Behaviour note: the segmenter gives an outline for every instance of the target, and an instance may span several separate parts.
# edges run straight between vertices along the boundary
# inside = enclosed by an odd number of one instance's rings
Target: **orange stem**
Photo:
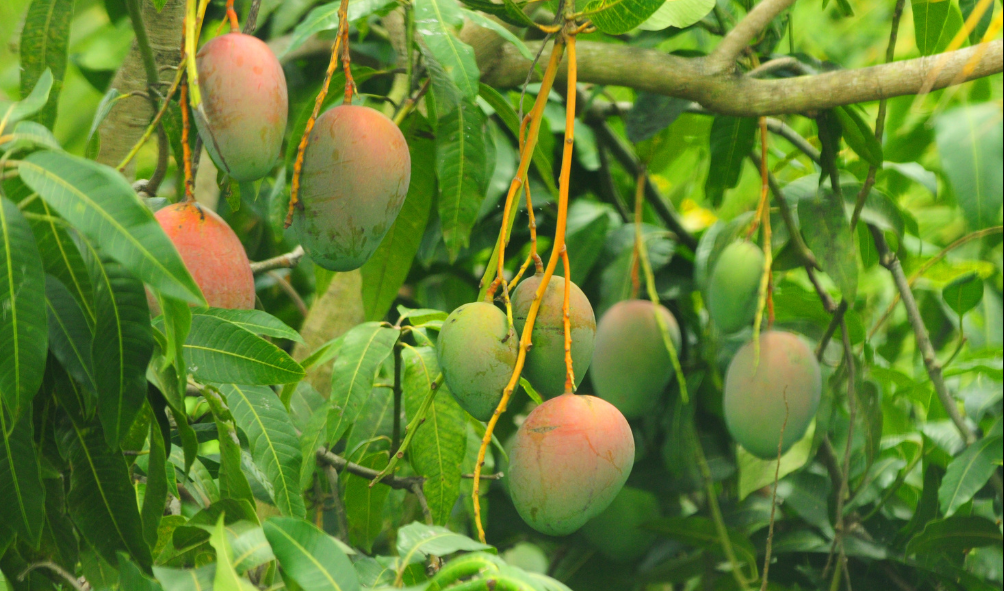
[[[567,251],[567,244],[562,248],[561,255],[565,278],[563,300],[563,320],[566,374],[565,393],[574,393],[575,381],[574,370],[572,362],[571,349],[572,341],[570,329],[570,288],[571,284],[570,267]]]
[[[300,179],[304,160],[305,151],[309,142],[309,138],[327,94],[331,79],[338,65],[338,57],[340,45],[342,39],[340,35],[334,42],[329,63],[321,89],[316,98],[312,113],[306,125],[298,147],[291,184],[290,202],[285,221],[284,227],[288,228],[292,223],[295,208],[302,207],[299,200]]]
[[[646,176],[644,169],[639,171],[636,183],[634,219],[635,231],[635,237],[632,261],[631,276],[632,286],[631,299],[636,299],[640,291],[640,278],[639,274],[640,258],[641,254],[640,249],[644,247],[643,242],[642,228],[643,210],[644,192]]]
[[[235,33],[240,31],[240,29],[237,15],[234,9],[234,0],[227,0],[226,7],[226,13],[231,29],[231,33]]]
[[[537,241],[536,226],[531,197],[529,182],[525,183],[527,208],[529,221],[531,251],[516,275],[508,285],[508,291],[511,293],[523,276],[528,268],[531,262],[534,262],[536,273],[542,273],[544,268],[543,263],[537,251]]]
[[[569,89],[566,110],[567,121],[559,190],[558,212],[554,242],[549,260],[530,306],[520,340],[520,345],[512,377],[503,392],[502,399],[489,421],[480,447],[474,473],[472,497],[479,539],[485,541],[485,535],[481,519],[479,491],[481,472],[494,429],[501,415],[505,410],[518,382],[531,341],[532,330],[545,292],[565,244],[569,184],[571,165],[571,155],[574,139],[576,70],[574,36],[569,36],[567,40],[569,63],[567,77]],[[516,179],[511,186],[507,202],[511,202],[513,196],[518,189],[517,180],[525,177],[540,125],[540,118],[565,47],[563,40],[559,39],[555,43],[548,66],[543,77],[541,89],[531,113],[532,119],[528,138]],[[504,239],[504,230],[500,235],[500,240]]]
[[[181,138],[183,157],[184,178],[185,202],[194,202],[194,180],[192,174],[192,157],[191,148],[189,142],[189,132],[190,128],[188,98],[188,86],[187,81],[183,81],[181,85],[180,98],[180,103],[182,118],[182,129]]]
[[[348,7],[348,0],[341,0],[338,12],[339,18],[339,38],[342,44],[342,65],[346,80],[344,98],[344,104],[351,104],[355,87],[355,83],[351,71],[350,65],[351,63],[349,41],[349,27],[347,11]]]

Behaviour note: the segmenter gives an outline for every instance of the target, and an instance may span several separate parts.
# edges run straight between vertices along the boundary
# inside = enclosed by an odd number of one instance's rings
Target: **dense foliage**
[[[991,0],[834,0],[619,0],[520,2],[512,0],[236,0],[154,0],[2,0],[0,21],[0,590],[187,591],[191,590],[666,591],[685,589],[875,589],[979,591],[1004,587],[1002,508],[1004,309],[1001,6]]]

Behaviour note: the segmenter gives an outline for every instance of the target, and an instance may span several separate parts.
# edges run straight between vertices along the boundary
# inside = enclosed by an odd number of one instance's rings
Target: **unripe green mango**
[[[761,334],[759,357],[757,362],[753,340],[746,344],[735,354],[726,373],[723,394],[723,409],[727,427],[733,438],[752,454],[763,459],[776,458],[783,428],[782,454],[803,437],[819,406],[822,385],[820,367],[812,350],[794,333],[770,330]]]
[[[539,532],[550,535],[567,535],[577,530],[608,507],[626,482],[634,463],[635,446],[631,429],[623,415],[613,406],[602,399],[586,395],[564,394],[546,401],[532,411],[518,430],[510,452],[509,473],[509,490],[513,504],[526,523]]]
[[[651,492],[627,486],[621,491],[607,509],[589,521],[582,529],[583,535],[606,557],[616,562],[631,562],[643,557],[656,539],[656,535],[652,532],[641,528],[644,524],[658,519],[661,515],[658,499]]]
[[[488,421],[492,416],[513,373],[518,353],[518,338],[509,325],[505,314],[492,304],[485,302],[475,302],[462,305],[452,312],[445,320],[437,341],[437,356],[449,390],[463,409],[480,421]]]
[[[551,397],[564,393],[566,373],[564,339],[563,309],[565,280],[559,276],[552,276],[543,297],[535,321],[531,337],[532,346],[526,356],[523,375],[542,396]],[[582,380],[591,362],[596,328],[596,322],[591,304],[580,288],[573,281],[570,285],[569,310],[569,321],[572,341],[571,348],[572,364],[577,387]],[[544,274],[537,274],[520,282],[514,291],[511,298],[514,325],[518,333],[522,335],[528,313]]]
[[[395,123],[378,111],[364,106],[341,105],[328,110],[317,119],[305,151],[299,194],[300,205],[294,213],[294,224],[304,249],[314,262],[328,270],[347,271],[359,268],[370,258],[398,216],[407,194],[411,175],[411,159],[405,137]]]
[[[282,67],[268,46],[256,37],[239,33],[230,33],[213,38],[198,51],[196,60],[205,117],[195,110],[195,121],[207,150],[216,165],[233,179],[243,182],[256,180],[267,175],[277,160],[285,133],[288,111],[287,87]]]
[[[681,334],[675,318],[664,306],[655,306],[649,300],[626,300],[617,303],[606,312],[598,324],[591,367],[592,384],[598,396],[610,402],[628,418],[637,418],[652,410],[661,394],[674,377],[675,372],[658,323],[655,316],[655,311],[662,315],[678,353],[681,345]]]
[[[707,289],[707,307],[712,320],[722,333],[732,333],[752,324],[756,313],[760,283],[763,272],[765,260],[762,250],[756,245],[748,241],[743,240],[731,244],[722,251],[712,271]]]

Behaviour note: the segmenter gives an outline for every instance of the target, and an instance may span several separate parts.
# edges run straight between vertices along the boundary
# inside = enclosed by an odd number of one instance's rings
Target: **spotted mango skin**
[[[359,268],[370,258],[398,216],[408,191],[411,173],[411,158],[404,135],[393,121],[374,109],[362,106],[342,105],[326,111],[317,120],[305,151],[299,194],[300,205],[294,215],[294,225],[306,252],[316,264],[333,271],[347,271]]]
[[[565,279],[554,275],[548,283],[534,325],[531,337],[532,348],[527,352],[523,375],[542,396],[553,397],[565,392],[566,369],[565,360],[563,310]],[[577,386],[583,379],[592,359],[596,325],[593,309],[588,299],[579,287],[572,281],[570,288],[569,322],[572,341],[571,350],[572,364]],[[520,282],[514,291],[511,299],[514,325],[518,333],[522,334],[530,307],[544,274],[537,274]]]
[[[612,405],[601,399],[586,395],[563,394],[545,402],[533,410],[518,430],[509,455],[509,490],[513,504],[525,522],[540,533],[557,536],[571,534],[607,508],[623,487],[633,467],[635,446],[631,429],[623,415]]]
[[[437,355],[448,389],[463,409],[477,419],[483,421],[489,420],[500,402],[503,392],[513,373],[518,353],[518,338],[509,326],[505,313],[490,303],[475,302],[460,306],[447,317],[437,340]]]
[[[812,350],[794,333],[771,330],[761,334],[758,362],[753,340],[740,348],[731,361],[725,377],[723,392],[723,409],[727,428],[733,438],[752,454],[763,459],[776,458],[783,428],[782,454],[803,437],[819,406],[822,386],[820,367]]]
[[[199,50],[196,60],[203,100],[202,107],[205,117],[196,111],[195,121],[207,150],[216,165],[233,179],[243,182],[254,181],[267,175],[279,157],[288,117],[288,101],[286,81],[280,63],[266,44],[255,37],[238,33],[230,33],[213,38]]]

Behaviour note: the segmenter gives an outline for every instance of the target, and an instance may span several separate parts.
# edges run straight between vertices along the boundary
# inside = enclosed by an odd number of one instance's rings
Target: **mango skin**
[[[526,356],[523,375],[543,397],[553,397],[564,393],[566,372],[564,342],[563,306],[565,279],[559,276],[552,276],[549,282],[536,317],[531,337],[532,346]],[[579,287],[572,282],[570,287],[569,312],[572,363],[576,386],[582,381],[591,362],[596,330],[596,321],[591,304]],[[543,276],[537,274],[520,282],[511,297],[513,320],[517,332],[522,335],[527,315]]]
[[[763,459],[773,459],[777,457],[782,428],[784,426],[782,454],[803,437],[819,406],[822,385],[820,367],[812,350],[795,334],[782,331],[768,331],[761,334],[759,363],[756,362],[753,340],[740,348],[731,361],[725,377],[723,396],[723,409],[727,428],[733,438],[752,454]],[[787,424],[785,424],[787,402]]]
[[[607,509],[589,521],[582,529],[583,536],[606,557],[611,560],[623,563],[632,562],[643,557],[658,537],[653,532],[640,528],[646,523],[657,520],[662,514],[656,496],[648,491],[627,486],[620,491]]]
[[[592,383],[597,395],[613,404],[629,419],[638,418],[651,411],[665,388],[676,375],[654,312],[656,307],[649,300],[626,300],[617,303],[606,312],[598,324],[591,368]],[[659,305],[658,310],[666,322],[678,354],[681,346],[681,335],[677,321],[665,307]]]
[[[234,179],[243,182],[256,180],[267,175],[279,157],[288,117],[288,101],[286,81],[280,63],[265,43],[255,37],[238,33],[230,33],[210,39],[197,53],[197,65],[205,115],[205,119],[197,114],[195,120],[205,146],[216,165]]]
[[[513,504],[526,523],[541,533],[558,536],[570,534],[607,508],[620,491],[629,476],[634,463],[635,445],[631,429],[623,415],[612,405],[601,399],[586,395],[564,394],[546,401],[533,410],[518,430],[510,452],[509,475],[509,490]]]
[[[518,338],[509,326],[505,313],[492,304],[485,302],[475,302],[463,305],[454,310],[445,320],[437,342],[437,357],[449,390],[462,408],[478,420],[487,421],[491,418],[514,371],[518,350]]]
[[[155,217],[176,248],[190,273],[201,289],[210,307],[237,309],[253,309],[255,304],[255,292],[254,279],[249,260],[239,239],[227,223],[215,212],[196,203],[183,202],[164,207],[155,213]]]
[[[765,262],[764,254],[758,246],[748,241],[743,240],[731,244],[721,252],[710,277],[707,289],[707,307],[712,320],[722,333],[729,334],[751,325],[755,316],[758,302],[759,288]]]
[[[328,110],[317,119],[305,152],[299,195],[301,205],[294,214],[294,223],[302,245],[314,262],[327,269],[335,271],[347,271],[359,268],[370,258],[398,216],[408,191],[411,173],[411,158],[404,135],[391,120],[376,110],[361,106],[341,105]]]

